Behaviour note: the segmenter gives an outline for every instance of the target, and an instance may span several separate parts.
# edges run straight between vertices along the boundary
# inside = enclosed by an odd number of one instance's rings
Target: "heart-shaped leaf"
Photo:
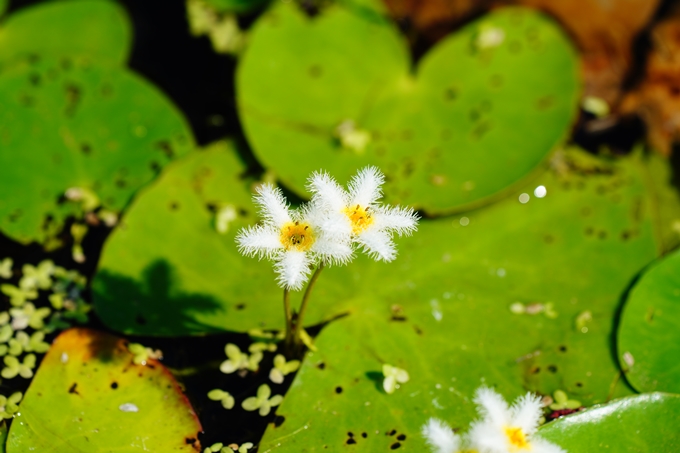
[[[413,70],[402,38],[392,25],[366,7],[339,2],[324,9],[311,19],[293,2],[277,2],[257,23],[249,36],[249,45],[239,64],[237,75],[238,106],[248,140],[265,167],[272,169],[286,186],[305,196],[305,178],[319,168],[331,169],[340,180],[347,180],[358,168],[371,163],[382,168],[391,183],[385,188],[387,199],[435,213],[451,211],[498,194],[531,172],[566,134],[575,113],[578,89],[576,56],[566,37],[551,20],[532,10],[516,8],[498,10],[471,23],[435,46]]]
[[[42,55],[67,55],[71,57],[78,55],[89,55],[100,60],[122,63],[126,61],[130,50],[132,38],[131,27],[124,9],[114,2],[106,0],[77,0],[69,1],[49,2],[21,9],[7,18],[0,26],[0,66],[10,62],[18,57],[30,56],[35,59]]]
[[[129,71],[83,59],[42,59],[22,62],[0,73],[0,175],[0,229],[7,235],[21,242],[44,241],[62,228],[65,218],[76,210],[72,203],[60,203],[67,189],[75,187],[89,190],[98,196],[102,207],[116,211],[121,210],[137,190],[152,179],[171,158],[184,154],[193,147],[191,131],[181,114],[160,91]]]
[[[590,453],[594,450],[622,453],[649,453],[678,451],[680,447],[680,432],[677,428],[680,423],[680,395],[652,393],[623,398],[604,405],[593,407],[583,412],[559,419],[542,427],[539,431],[541,436],[561,446],[569,453]]]
[[[30,451],[53,452],[165,451],[190,452],[201,451],[197,437],[202,428],[191,406],[171,374],[157,361],[150,359],[143,365],[133,363],[134,355],[128,351],[126,341],[111,335],[87,329],[70,329],[61,334],[55,341],[43,361],[20,406],[20,412],[12,422],[6,451],[13,453]]]
[[[680,327],[680,306],[678,302],[680,295],[680,251],[676,251],[648,269],[631,290],[622,315],[618,335],[618,354],[622,367],[626,372],[626,377],[633,387],[640,391],[666,391],[680,393]]]

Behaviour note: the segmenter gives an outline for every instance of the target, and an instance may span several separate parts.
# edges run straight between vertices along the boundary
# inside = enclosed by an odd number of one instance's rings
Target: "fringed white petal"
[[[470,429],[467,434],[468,448],[473,451],[481,453],[509,453],[509,446],[507,437],[501,428],[492,423],[481,421],[472,424]]]
[[[478,411],[485,421],[490,422],[497,426],[509,426],[511,421],[511,413],[508,405],[501,395],[492,389],[487,387],[480,387],[476,392],[474,400],[478,407]]]
[[[339,210],[330,210],[317,200],[313,201],[301,207],[301,216],[314,228],[316,236],[322,236],[331,237],[341,241],[349,241],[352,233],[352,227],[350,219],[344,213]]]
[[[277,279],[278,283],[283,287],[292,290],[298,290],[302,288],[304,284],[309,278],[313,261],[310,254],[306,252],[288,250],[282,253],[275,265],[275,270],[279,275]]]
[[[362,246],[363,251],[369,255],[372,258],[379,261],[393,261],[396,257],[396,249],[389,233],[379,230],[375,228],[371,228],[364,231],[355,238],[355,241]]]
[[[434,453],[456,453],[459,451],[461,442],[460,436],[454,433],[452,429],[439,419],[434,418],[430,418],[426,425],[423,426],[421,432],[424,437]]]
[[[263,184],[258,187],[257,192],[254,198],[255,203],[260,207],[262,217],[265,223],[273,225],[279,228],[286,223],[291,221],[292,219],[287,202],[281,190],[269,184]]]
[[[527,394],[517,399],[514,403],[511,409],[512,413],[512,419],[511,426],[520,427],[526,435],[531,435],[536,432],[542,412],[541,398],[528,392]]]
[[[534,436],[531,441],[531,453],[566,453],[566,451],[557,445],[550,442],[539,437]]]
[[[381,187],[384,182],[384,176],[380,170],[374,166],[369,166],[360,170],[357,175],[352,178],[348,186],[349,190],[349,206],[359,205],[364,208],[376,202],[382,195]]]
[[[327,173],[323,171],[319,171],[312,174],[308,180],[307,188],[312,194],[312,201],[321,205],[325,208],[334,211],[340,211],[346,207],[348,202],[346,191]]]
[[[329,265],[342,265],[350,263],[354,257],[354,251],[351,246],[351,242],[345,241],[332,240],[322,237],[316,240],[312,247],[311,251],[318,255],[323,263]]]
[[[382,230],[393,231],[400,235],[408,235],[416,231],[419,217],[412,208],[381,206],[376,208],[373,216],[374,222],[373,227]]]
[[[261,259],[266,257],[268,259],[276,257],[282,250],[283,246],[280,241],[279,232],[275,227],[263,225],[255,225],[240,230],[236,237],[239,252],[247,256],[256,256]]]

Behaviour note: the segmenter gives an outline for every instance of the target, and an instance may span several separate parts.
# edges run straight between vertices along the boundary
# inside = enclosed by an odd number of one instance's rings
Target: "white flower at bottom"
[[[266,184],[259,187],[253,201],[260,209],[263,220],[262,224],[242,229],[236,238],[240,252],[246,255],[269,259],[275,262],[275,270],[278,274],[278,283],[285,288],[295,290],[301,289],[303,285],[308,279],[313,265],[322,262],[326,264],[345,263],[352,258],[353,252],[348,241],[338,237],[325,234],[320,225],[328,220],[326,212],[319,210],[313,204],[298,210],[290,209],[280,189]]]
[[[457,434],[441,420],[432,417],[421,429],[421,433],[434,453],[459,453],[461,446],[461,437]]]
[[[384,176],[377,167],[368,166],[362,169],[352,178],[346,191],[326,172],[318,172],[309,177],[308,188],[313,193],[312,204],[319,206],[319,210],[326,211],[333,214],[320,225],[327,234],[344,239],[349,238],[360,246],[368,255],[377,260],[392,261],[396,256],[396,249],[392,239],[393,234],[410,234],[416,230],[419,217],[409,208],[383,206],[377,202],[382,196],[381,186],[384,182]]]
[[[479,412],[482,418],[472,424],[468,437],[471,449],[483,453],[517,453],[521,452],[542,453],[564,453],[563,449],[535,435],[537,430],[542,413],[541,398],[530,393],[517,399],[513,405],[509,406],[500,394],[489,388],[483,387],[477,390],[475,397]]]

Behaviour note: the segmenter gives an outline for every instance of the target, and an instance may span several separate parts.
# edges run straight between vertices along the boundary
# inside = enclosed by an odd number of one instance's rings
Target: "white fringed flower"
[[[542,413],[541,401],[539,397],[529,393],[517,399],[510,408],[501,395],[489,388],[483,387],[477,390],[475,399],[481,419],[473,423],[468,435],[471,448],[482,453],[517,453],[527,451],[534,453],[566,453],[560,447],[538,437],[536,433]]]
[[[299,290],[308,279],[313,265],[320,263],[329,264],[343,264],[351,260],[353,253],[349,241],[337,235],[326,234],[321,227],[322,224],[334,224],[333,215],[327,211],[319,210],[317,205],[311,204],[297,210],[290,209],[280,189],[267,184],[258,187],[254,200],[259,209],[263,220],[261,224],[243,229],[239,232],[236,238],[240,252],[244,255],[270,259],[275,263],[274,269],[278,274],[278,283],[286,289]]]
[[[339,218],[335,215],[326,219],[320,226],[330,236],[349,239],[362,247],[368,255],[377,260],[392,261],[396,256],[396,249],[392,239],[394,232],[399,235],[410,234],[416,230],[418,217],[411,208],[383,206],[377,202],[382,196],[381,186],[384,182],[384,176],[378,168],[370,166],[361,170],[351,180],[346,191],[326,172],[317,172],[310,177],[308,187],[313,194],[312,204],[332,214],[342,214]]]
[[[433,453],[459,453],[461,446],[461,437],[453,432],[454,431],[442,421],[432,417],[422,428],[421,433],[431,448]]]

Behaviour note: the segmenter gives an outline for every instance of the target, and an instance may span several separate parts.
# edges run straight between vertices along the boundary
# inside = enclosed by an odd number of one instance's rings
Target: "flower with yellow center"
[[[264,184],[258,188],[254,201],[259,208],[262,219],[261,224],[242,229],[237,235],[236,239],[240,252],[246,255],[273,260],[279,284],[286,289],[299,290],[308,279],[313,266],[320,263],[329,264],[347,263],[353,254],[349,241],[335,235],[326,234],[320,226],[325,223],[333,223],[333,215],[312,204],[304,206],[298,210],[290,209],[280,189]]]
[[[416,230],[419,217],[409,208],[395,207],[383,205],[378,202],[382,195],[381,187],[384,182],[384,176],[377,167],[368,166],[362,169],[349,181],[348,190],[343,189],[331,176],[324,172],[318,172],[309,177],[308,188],[313,195],[311,203],[332,214],[340,214],[340,218],[332,216],[319,226],[329,235],[349,240],[363,249],[368,255],[377,260],[392,261],[396,256],[396,249],[392,239],[394,233],[399,235],[410,234]]]
[[[511,407],[500,395],[490,388],[482,387],[476,391],[475,399],[481,419],[473,423],[468,434],[469,443],[472,448],[484,453],[521,453],[525,452],[538,453],[565,453],[560,447],[538,437],[536,433],[542,413],[541,399],[536,395],[529,393],[517,399]]]

